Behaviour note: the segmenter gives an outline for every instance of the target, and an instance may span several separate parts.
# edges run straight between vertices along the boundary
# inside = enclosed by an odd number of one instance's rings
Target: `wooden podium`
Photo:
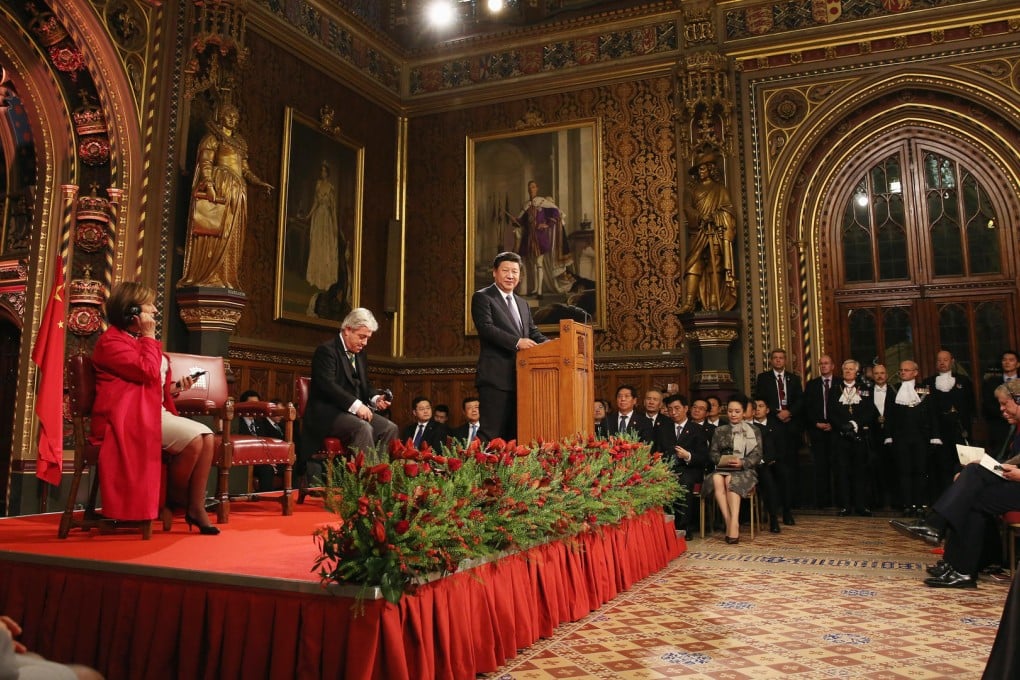
[[[592,327],[570,320],[561,320],[560,337],[519,352],[517,356],[517,386],[518,442],[529,443],[537,439],[553,442],[578,433],[591,434],[594,429],[594,353]]]

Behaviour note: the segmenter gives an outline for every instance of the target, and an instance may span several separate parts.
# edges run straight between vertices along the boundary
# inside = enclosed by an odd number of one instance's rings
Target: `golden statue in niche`
[[[684,299],[679,311],[682,315],[700,309],[707,311],[730,311],[736,306],[737,286],[733,248],[736,231],[735,211],[728,189],[721,181],[718,154],[712,152],[698,155],[689,170],[692,182],[688,185],[683,206],[688,235],[688,251],[684,267]]]
[[[240,291],[238,270],[247,221],[247,182],[271,191],[273,187],[256,176],[249,168],[247,143],[237,131],[239,112],[233,104],[222,104],[216,118],[208,123],[208,132],[199,142],[189,215],[184,271],[177,287],[199,286],[224,287]]]

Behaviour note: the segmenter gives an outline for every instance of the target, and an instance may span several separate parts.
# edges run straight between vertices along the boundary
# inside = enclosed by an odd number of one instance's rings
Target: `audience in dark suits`
[[[835,468],[836,498],[840,516],[848,516],[853,508],[861,516],[871,516],[869,460],[871,429],[878,415],[871,394],[871,386],[860,379],[860,363],[852,359],[842,362],[842,379],[830,392],[829,416],[834,432],[833,448]]]
[[[803,414],[810,447],[814,473],[814,505],[819,508],[830,507],[832,503],[832,466],[834,435],[828,412],[829,396],[835,381],[833,374],[835,365],[831,355],[823,354],[818,360],[819,376],[809,381],[805,387]]]
[[[887,400],[885,417],[886,435],[885,443],[892,445],[899,477],[901,498],[906,513],[916,515],[927,502],[927,481],[930,445],[940,445],[936,408],[928,388],[923,386],[918,379],[918,367],[915,362],[908,360],[900,363],[900,384],[891,402]]]
[[[694,485],[702,483],[708,459],[708,442],[703,428],[689,419],[687,399],[681,395],[670,395],[665,399],[669,420],[661,423],[658,428],[652,450],[662,453],[663,461],[667,462],[686,491],[685,500],[674,502],[672,509],[676,529],[685,533],[689,530],[690,521],[694,514],[695,502]]]
[[[651,389],[646,392],[643,402],[644,410],[635,415],[636,429],[644,434],[642,441],[653,443],[660,424],[666,418],[660,413],[663,401],[663,393],[657,389]]]
[[[609,415],[607,419],[607,431],[609,435],[616,435],[624,433],[636,434],[639,440],[646,442],[651,441],[651,433],[644,424],[636,417],[640,414],[634,409],[637,403],[637,389],[630,385],[620,385],[616,393],[616,402],[617,410]]]
[[[936,356],[936,374],[927,378],[922,384],[929,390],[939,422],[938,436],[942,443],[935,449],[929,476],[929,498],[937,498],[952,483],[954,476],[960,469],[959,460],[956,450],[956,444],[969,444],[975,410],[973,385],[969,377],[956,373],[954,357],[948,350],[940,350]]]
[[[778,487],[779,499],[782,509],[784,524],[794,525],[792,510],[796,485],[797,463],[802,437],[801,413],[803,408],[803,390],[800,377],[786,370],[786,351],[776,348],[770,354],[770,370],[760,373],[756,379],[753,393],[756,399],[763,400],[768,407],[770,415],[769,419],[775,430],[773,446],[775,458],[772,474]]]
[[[278,439],[283,439],[285,435],[277,423],[270,419],[261,417],[242,417],[237,419],[236,433]],[[257,492],[275,491],[275,481],[276,471],[273,465],[255,465],[252,469],[252,474]],[[238,402],[262,401],[260,394],[255,390],[247,390],[238,397]],[[277,399],[270,403],[274,405],[280,401]]]
[[[484,447],[487,442],[482,433],[480,422],[480,414],[479,401],[478,397],[472,396],[463,398],[462,407],[465,422],[451,432],[451,436],[455,439],[466,442],[469,446],[476,437]]]
[[[476,380],[480,401],[482,430],[487,440],[499,437],[509,441],[517,437],[516,388],[516,355],[519,350],[528,349],[547,340],[534,323],[529,305],[513,292],[519,282],[522,259],[516,252],[501,252],[495,258],[493,264],[493,284],[473,293],[471,307],[472,320],[479,334],[480,350],[477,366]]]
[[[1000,451],[1007,440],[1011,427],[1007,421],[1001,417],[998,402],[994,394],[996,388],[1001,385],[1009,383],[1018,378],[1018,367],[1020,367],[1020,354],[1015,350],[1010,349],[1004,351],[1000,358],[1001,374],[995,374],[988,377],[982,382],[981,397],[981,411],[986,422],[988,433],[985,443],[990,454],[996,456]]]
[[[446,426],[434,420],[432,406],[430,400],[426,397],[418,395],[412,401],[412,413],[415,420],[405,428],[401,434],[401,441],[411,441],[415,448],[422,449],[427,444],[430,449],[440,452],[447,436]]]

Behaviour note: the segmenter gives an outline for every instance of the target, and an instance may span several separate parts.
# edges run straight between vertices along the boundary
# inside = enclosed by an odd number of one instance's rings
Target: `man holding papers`
[[[958,477],[942,495],[927,518],[915,524],[909,524],[900,520],[891,520],[892,527],[908,536],[936,545],[946,538],[944,561],[928,569],[931,576],[924,581],[930,587],[953,588],[976,588],[986,518],[1014,510],[1020,510],[1020,454],[1016,454],[1000,465],[991,460],[987,468],[982,462],[987,456],[978,457],[968,453],[965,448],[962,455],[977,458],[977,464],[966,464]],[[1020,419],[1020,385],[1015,388],[1004,385],[995,391],[1003,417],[1014,424]]]

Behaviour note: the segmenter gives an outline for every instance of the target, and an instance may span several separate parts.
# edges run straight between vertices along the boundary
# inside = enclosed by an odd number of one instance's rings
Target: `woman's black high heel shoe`
[[[220,534],[220,530],[217,526],[209,525],[203,526],[196,520],[189,515],[185,513],[185,521],[188,527],[190,533],[193,525],[198,527],[200,534],[205,535],[216,535]]]

